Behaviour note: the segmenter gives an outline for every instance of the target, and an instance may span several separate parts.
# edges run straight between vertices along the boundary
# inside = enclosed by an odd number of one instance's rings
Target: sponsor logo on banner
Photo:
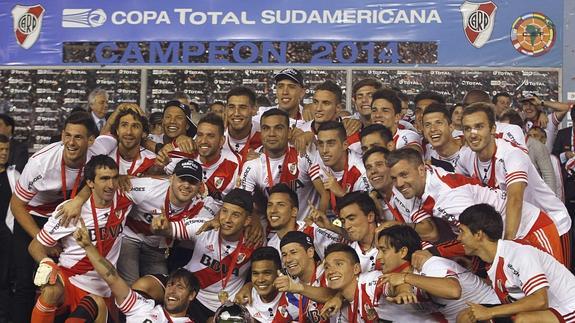
[[[46,10],[40,5],[29,6],[15,5],[12,10],[13,24],[16,40],[21,47],[28,49],[37,41],[41,30],[43,16]]]
[[[107,20],[107,16],[105,12],[101,9],[63,9],[62,16],[62,27],[67,28],[90,28],[99,27],[103,25]]]
[[[514,48],[522,54],[535,57],[543,55],[551,50],[555,43],[556,37],[555,25],[548,17],[541,13],[533,12],[534,13],[529,13],[517,18],[512,25],[511,34],[511,40]]]
[[[495,15],[497,7],[492,1],[479,3],[475,3],[466,1],[461,5],[460,9],[462,16],[464,33],[469,41],[474,47],[479,48],[483,46],[489,40],[494,27],[495,19]]]

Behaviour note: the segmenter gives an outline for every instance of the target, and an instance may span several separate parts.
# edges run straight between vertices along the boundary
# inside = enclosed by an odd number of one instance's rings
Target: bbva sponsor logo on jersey
[[[462,15],[463,25],[464,32],[468,40],[474,47],[479,48],[483,46],[489,40],[494,27],[495,19],[495,15],[497,7],[492,1],[477,3],[466,1],[460,7],[460,11]]]
[[[17,43],[25,49],[29,49],[38,39],[42,25],[42,21],[45,10],[42,6],[38,4],[39,5],[29,6],[15,5],[11,11],[13,19],[13,27]]]
[[[99,27],[103,25],[107,20],[107,16],[103,9],[63,9],[62,16],[62,27],[67,28],[90,28]]]

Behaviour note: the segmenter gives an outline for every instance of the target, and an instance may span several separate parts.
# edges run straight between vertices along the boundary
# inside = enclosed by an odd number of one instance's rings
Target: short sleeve
[[[88,152],[88,160],[93,156],[100,155],[100,154],[107,155],[111,154],[116,148],[118,143],[116,138],[110,135],[99,135],[95,140],[93,144],[89,147]]]
[[[117,305],[121,312],[128,316],[133,315],[137,313],[141,314],[143,312],[148,312],[152,310],[155,306],[154,301],[150,299],[145,298],[141,295],[130,289],[130,292],[126,298],[122,303]]]
[[[31,159],[25,167],[16,184],[15,191],[16,196],[23,201],[27,203],[36,195],[41,188],[40,186],[42,182],[43,176],[40,172],[40,168],[36,164],[34,159]]]
[[[520,268],[514,268],[519,274],[520,287],[527,297],[542,288],[549,287],[550,285],[542,267],[540,261],[533,261],[540,259],[541,255],[538,254],[539,251],[533,247],[526,246],[522,246],[521,251],[513,253],[516,255],[513,259],[513,265]]]
[[[313,240],[315,248],[319,255],[320,259],[324,259],[324,252],[326,247],[334,243],[341,242],[341,238],[340,235],[332,231],[320,228],[314,224],[312,225],[313,231]]]
[[[240,179],[239,188],[252,192],[256,189],[258,180],[262,180],[257,176],[260,176],[258,170],[257,163],[260,159],[255,159],[249,161],[244,164],[241,173]]]
[[[421,150],[422,148],[422,141],[421,136],[417,133],[413,131],[407,130],[406,130],[399,134],[396,145],[396,149],[398,149],[409,145],[413,145],[418,146]]]
[[[531,161],[526,153],[518,148],[508,151],[505,155],[504,166],[505,172],[505,183],[507,187],[517,182],[528,182],[528,172]]]
[[[364,175],[366,174],[362,174],[356,181],[354,184],[353,189],[353,191],[364,191],[368,192],[372,190],[371,183],[370,185],[368,178]]]
[[[459,158],[456,163],[455,168],[455,173],[461,174],[470,177],[474,176],[473,175],[473,170],[471,165],[473,164],[472,159],[473,153],[471,149],[469,147],[465,146],[466,147],[462,147],[459,153]]]
[[[52,247],[56,245],[59,240],[74,233],[78,227],[71,225],[67,227],[60,225],[60,219],[53,216],[52,215],[44,225],[37,235],[36,238],[41,244],[47,247]],[[60,204],[56,209],[60,208],[62,204]]]
[[[197,235],[196,234],[199,229],[204,223],[208,221],[207,219],[203,218],[199,218],[193,217],[195,218],[186,218],[175,222],[171,222],[173,238],[180,240],[196,240]]]

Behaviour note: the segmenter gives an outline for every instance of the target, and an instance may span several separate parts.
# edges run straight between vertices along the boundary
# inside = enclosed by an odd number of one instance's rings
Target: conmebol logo
[[[62,15],[62,27],[67,28],[92,28],[101,26],[107,21],[107,16],[105,12],[101,9],[64,9]]]

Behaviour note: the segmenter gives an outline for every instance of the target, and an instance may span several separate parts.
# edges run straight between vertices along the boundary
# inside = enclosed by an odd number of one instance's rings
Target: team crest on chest
[[[214,185],[217,189],[221,189],[223,185],[224,181],[224,177],[221,177],[217,176],[215,177],[214,178]]]
[[[287,306],[283,305],[278,307],[278,311],[281,315],[282,317],[286,318],[288,317],[288,313]]]
[[[296,175],[297,171],[297,164],[295,163],[288,163],[288,169],[290,173],[290,174],[295,175]]]
[[[246,257],[245,253],[239,253],[237,259],[237,264],[239,264],[243,262],[246,258]]]
[[[364,310],[367,316],[367,319],[370,320],[376,320],[378,317],[376,312],[374,308],[368,304],[364,304]]]

